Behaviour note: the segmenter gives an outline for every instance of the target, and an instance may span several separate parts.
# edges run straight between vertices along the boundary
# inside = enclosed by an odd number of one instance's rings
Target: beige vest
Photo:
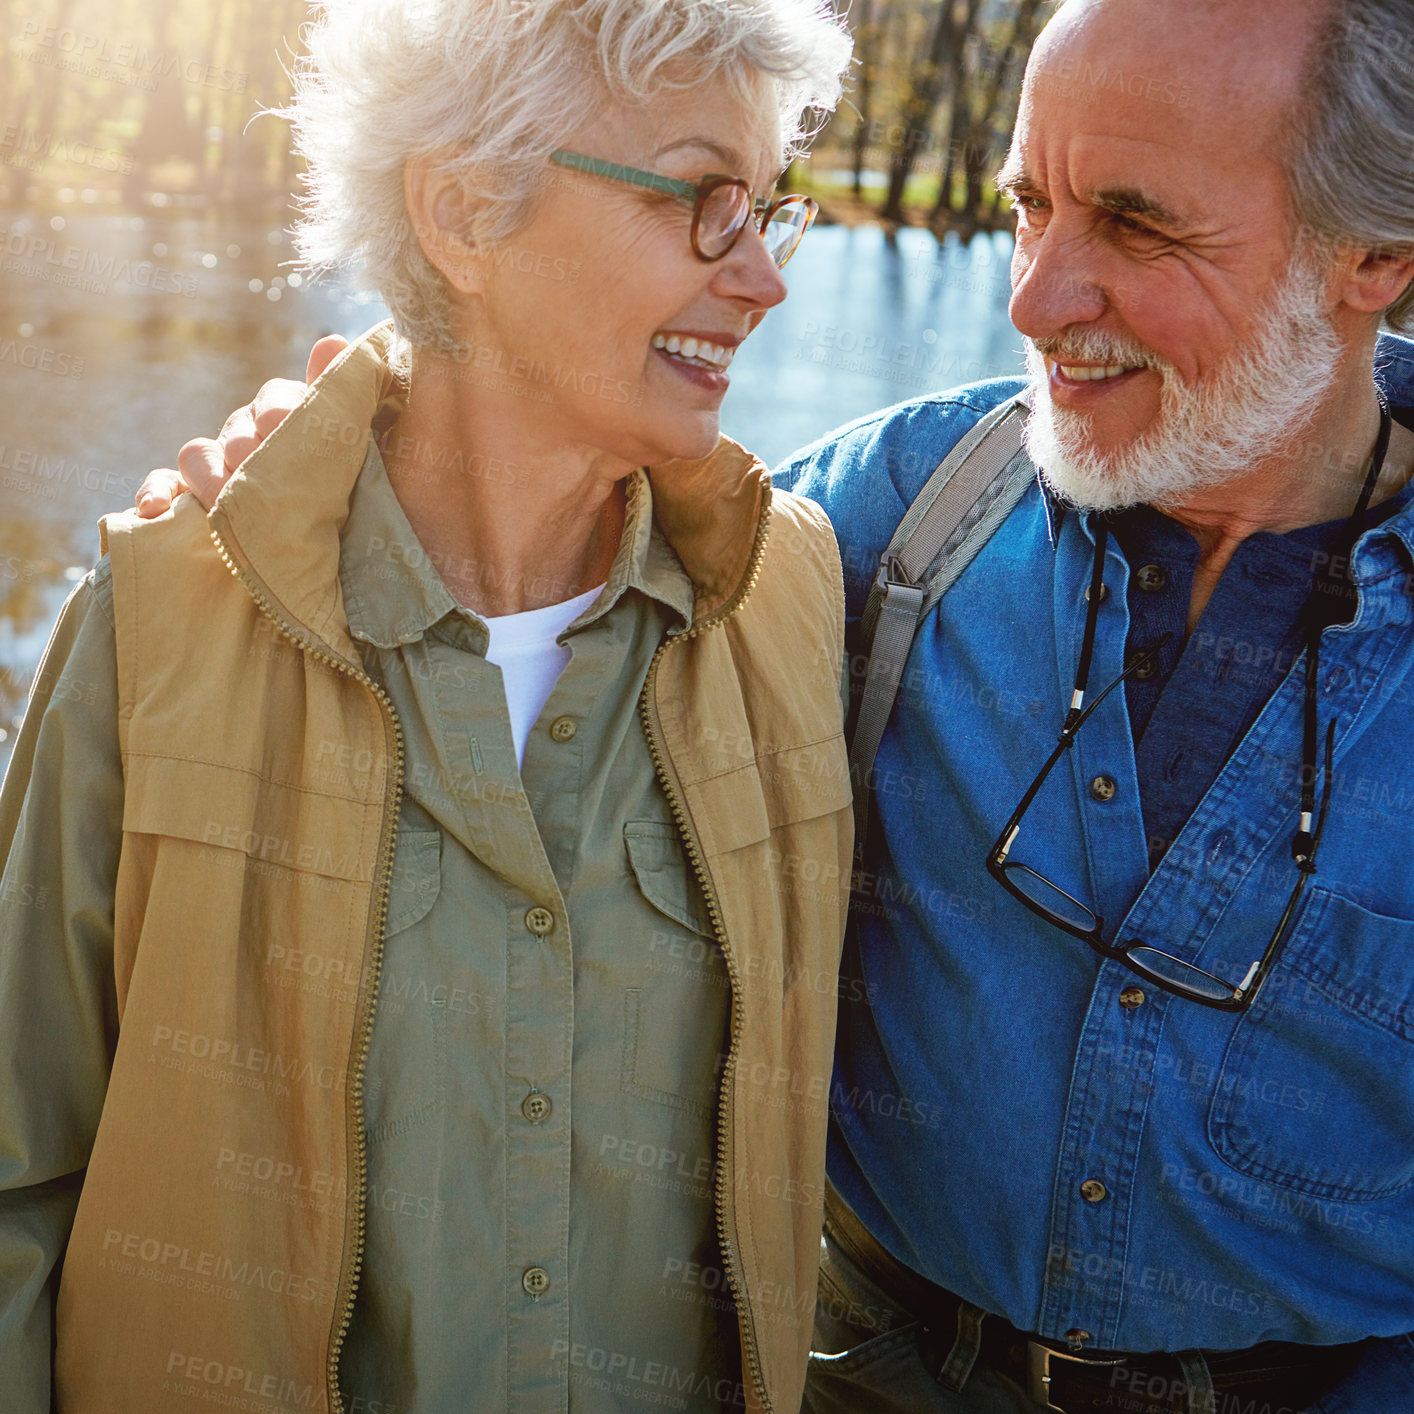
[[[197,1402],[281,1412],[340,1409],[335,1372],[361,1266],[365,1171],[360,1092],[377,988],[402,764],[400,729],[384,696],[363,674],[344,616],[338,579],[339,531],[387,380],[387,325],[350,347],[230,482],[208,518],[190,496],[156,522],[111,515],[103,528],[113,571],[125,800],[116,907],[116,983],[122,1022],[110,1083],[64,1267],[59,1299],[56,1386],[60,1414],[187,1414]],[[838,963],[850,854],[849,790],[837,686],[844,618],[841,573],[833,534],[816,506],[772,489],[762,465],[725,438],[710,457],[653,471],[655,512],[697,587],[693,626],[660,648],[640,702],[646,739],[708,899],[732,979],[732,1049],[721,1083],[717,1186],[720,1233],[738,1301],[749,1407],[793,1412],[800,1402],[814,1306]]]

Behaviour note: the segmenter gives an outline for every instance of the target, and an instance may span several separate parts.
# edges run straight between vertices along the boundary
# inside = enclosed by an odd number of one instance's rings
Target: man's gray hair
[[[308,163],[296,248],[310,269],[360,268],[364,283],[387,303],[402,341],[445,354],[457,350],[448,286],[419,245],[404,199],[404,169],[410,158],[427,154],[459,177],[475,224],[462,234],[479,242],[501,242],[526,218],[537,193],[558,170],[546,166],[549,154],[611,97],[641,106],[665,88],[684,88],[718,75],[751,103],[777,105],[786,159],[807,139],[806,114],[834,108],[851,44],[825,0],[323,0],[304,35],[308,52],[294,66],[294,98],[283,114],[293,122],[296,148]]]
[[[1318,242],[1350,245],[1398,254],[1414,253],[1414,0],[1332,0],[1332,11],[1310,55],[1300,103],[1302,118],[1290,164],[1292,195],[1298,222]],[[1401,332],[1414,332],[1414,284],[1384,312],[1388,325]]]

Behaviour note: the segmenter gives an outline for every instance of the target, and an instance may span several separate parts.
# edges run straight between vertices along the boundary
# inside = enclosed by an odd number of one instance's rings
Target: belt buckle
[[[1051,1360],[1058,1359],[1085,1366],[1102,1367],[1123,1364],[1123,1360],[1105,1361],[1095,1361],[1082,1356],[1056,1350],[1035,1340],[1027,1340],[1027,1395],[1043,1408],[1056,1414],[1068,1414],[1063,1407],[1050,1401]]]

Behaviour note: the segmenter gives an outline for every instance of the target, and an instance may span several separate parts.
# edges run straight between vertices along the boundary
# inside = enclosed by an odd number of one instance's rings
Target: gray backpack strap
[[[861,853],[868,826],[872,770],[883,732],[894,707],[908,654],[920,622],[965,570],[1019,500],[1036,473],[1020,442],[1029,407],[1018,394],[984,416],[945,457],[909,508],[885,550],[861,621],[862,649],[867,665],[850,741],[850,769],[855,798],[856,844]]]

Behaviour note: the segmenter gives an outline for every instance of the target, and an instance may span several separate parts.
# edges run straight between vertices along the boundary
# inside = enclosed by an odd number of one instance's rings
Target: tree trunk
[[[854,26],[855,52],[859,62],[859,80],[857,88],[857,121],[852,140],[852,161],[853,189],[857,200],[863,197],[862,175],[872,127],[875,72],[878,60],[879,27],[877,12],[880,0],[862,0],[858,10],[858,19]]]
[[[960,0],[945,0],[939,5],[935,25],[923,60],[907,77],[900,112],[904,135],[901,151],[897,146],[891,155],[889,190],[881,214],[884,219],[903,222],[902,202],[905,188],[919,152],[927,141],[934,112],[941,96],[944,74],[953,70],[952,61],[974,21],[981,0],[966,0],[966,17],[960,21],[957,13]]]
[[[994,166],[992,140],[999,127],[1003,99],[1019,90],[1019,85],[1011,82],[1019,58],[1023,64],[1034,40],[1042,0],[1020,0],[1008,43],[998,54],[986,77],[982,102],[968,133],[965,152],[966,195],[963,209],[972,217],[983,217],[982,198],[986,177]]]

